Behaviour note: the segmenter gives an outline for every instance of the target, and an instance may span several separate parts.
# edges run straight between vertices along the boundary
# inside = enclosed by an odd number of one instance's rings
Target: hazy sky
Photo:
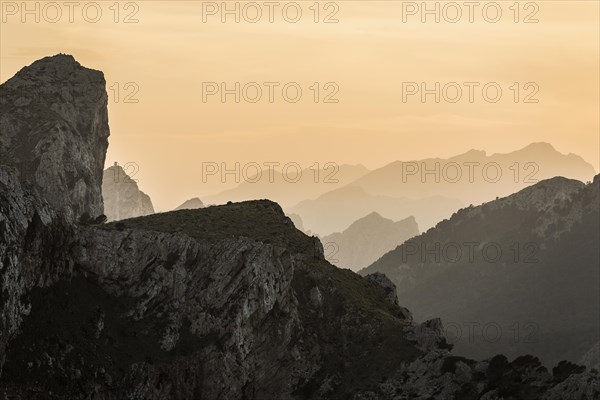
[[[481,2],[472,10],[459,1],[461,18],[453,4],[439,3],[440,23],[434,22],[435,15],[421,15],[421,2],[383,1],[352,1],[320,2],[316,8],[313,1],[279,2],[272,6],[274,23],[269,22],[269,5],[240,2],[240,23],[231,15],[221,15],[222,2],[170,1],[113,2],[79,2],[69,16],[69,8],[59,1],[60,13],[46,2],[26,2],[31,11],[39,3],[39,23],[35,14],[23,14],[22,2],[1,1],[0,76],[2,83],[34,60],[61,52],[71,54],[85,66],[104,71],[109,87],[110,145],[106,164],[136,162],[141,188],[151,196],[157,210],[169,210],[189,197],[206,195],[218,191],[217,179],[202,184],[202,162],[295,162],[307,168],[316,162],[361,163],[372,169],[392,161],[451,156],[475,147],[491,153],[512,151],[536,141],[551,142],[560,152],[579,154],[599,170],[599,5],[598,1],[569,1],[520,2],[517,15],[514,1]],[[237,104],[232,93],[222,102],[219,94],[202,98],[206,82],[226,82],[229,89],[240,83],[241,100]],[[435,103],[434,94],[427,95],[424,104],[418,93],[403,100],[403,90],[418,88],[423,81],[430,90],[440,83],[441,102]],[[324,103],[324,98],[334,92],[338,103]],[[302,89],[302,97],[293,104],[296,85]],[[497,86],[503,91],[499,101],[492,102]],[[263,97],[251,104],[259,86]],[[453,104],[457,85],[463,96]],[[127,94],[138,103],[123,103]],[[303,14],[293,24],[298,6]],[[287,85],[288,102],[283,96],[282,86]],[[469,102],[469,84],[473,89],[473,102]],[[269,102],[269,87],[273,88],[273,102]],[[503,13],[495,24],[497,8]],[[487,83],[487,100],[481,90]],[[319,102],[313,101],[318,86]],[[426,2],[432,10],[437,2]],[[227,1],[230,10],[237,2]],[[103,13],[96,19],[96,7]],[[262,15],[257,19],[257,4]]]

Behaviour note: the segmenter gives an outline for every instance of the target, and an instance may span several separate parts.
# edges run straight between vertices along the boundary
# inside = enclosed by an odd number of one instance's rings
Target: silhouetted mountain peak
[[[202,208],[204,207],[204,203],[197,197],[192,198],[186,201],[175,209],[176,210],[191,209],[197,209]]]
[[[526,152],[557,152],[553,145],[547,142],[535,142],[526,146],[522,149],[519,151]]]
[[[485,150],[483,150],[471,149],[466,152],[456,156],[450,158],[449,160],[460,159],[464,159],[475,160],[487,157],[487,154]]]
[[[104,171],[102,186],[102,193],[104,204],[105,214],[109,221],[118,220],[153,214],[154,208],[151,199],[147,194],[140,190],[136,180],[132,179],[127,173],[119,164],[116,163]]]
[[[380,214],[374,211],[373,211],[357,221],[357,222],[362,221],[379,221],[386,220]]]
[[[353,223],[348,227],[346,231],[353,231],[351,230],[360,231],[366,229],[370,230],[374,227],[378,225],[389,225],[387,226],[399,225],[412,224],[416,226],[416,222],[414,217],[410,216],[406,218],[399,221],[394,221],[390,219],[382,217],[378,212],[372,212],[367,215],[359,219]]]
[[[366,230],[371,230],[375,227],[387,224],[391,226],[394,222],[392,220],[382,217],[378,212],[372,212],[367,215],[357,220],[350,225],[344,232],[353,232],[351,231],[359,232],[363,232]]]
[[[418,226],[413,216],[395,222],[383,217],[378,212],[372,212],[357,220],[342,232],[337,232],[320,239],[325,247],[333,250],[330,259],[338,266],[355,270],[370,264],[388,251],[396,247],[408,239],[419,234]]]

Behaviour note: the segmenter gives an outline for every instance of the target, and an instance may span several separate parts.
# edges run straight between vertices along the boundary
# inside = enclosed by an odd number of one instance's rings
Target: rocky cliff
[[[139,189],[136,181],[130,177],[122,167],[116,163],[104,171],[102,186],[102,194],[104,201],[105,214],[109,221],[119,220],[152,214],[154,213],[152,202],[149,196]]]
[[[2,85],[0,97],[0,160],[2,164],[17,167],[20,182],[27,184],[55,209],[59,210],[68,220],[75,221],[83,215],[94,218],[104,213],[100,187],[109,133],[105,80],[102,72],[83,67],[68,54],[44,58],[23,69]]]
[[[289,399],[590,399],[598,397],[598,374],[570,364],[562,364],[550,374],[534,357],[522,357],[510,362],[501,356],[478,362],[450,355],[439,318],[420,324],[413,322],[410,313],[392,298],[393,288],[383,275],[364,278],[326,263],[320,242],[297,231],[278,205],[267,200],[151,215],[103,225],[73,224],[72,212],[43,198],[46,188],[30,187],[23,183],[16,168],[0,164],[0,277],[2,282],[0,333],[0,396],[12,399]],[[38,124],[43,124],[46,114],[35,115]],[[63,192],[64,201],[72,200],[69,192]]]

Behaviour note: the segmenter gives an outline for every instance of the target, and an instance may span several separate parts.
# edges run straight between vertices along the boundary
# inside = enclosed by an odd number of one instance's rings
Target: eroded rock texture
[[[0,163],[16,167],[21,181],[32,185],[31,189],[72,222],[85,215],[94,218],[104,213],[101,193],[102,171],[104,165],[109,133],[106,90],[103,73],[83,67],[70,55],[58,55],[39,60],[21,70],[1,86],[0,97]]]

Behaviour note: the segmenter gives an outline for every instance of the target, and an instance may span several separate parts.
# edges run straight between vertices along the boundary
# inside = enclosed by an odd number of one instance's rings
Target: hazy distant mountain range
[[[325,256],[329,262],[341,268],[347,268],[356,271],[369,265],[387,252],[395,248],[406,240],[419,234],[418,226],[414,218],[410,217],[396,222],[382,217],[374,212],[351,224],[348,228],[341,232],[331,234],[320,239],[324,247]]]
[[[354,221],[371,212],[376,212],[386,218],[396,220],[414,216],[421,229],[428,229],[463,206],[470,204],[477,204],[510,194],[544,179],[559,176],[586,181],[593,178],[595,169],[578,155],[560,153],[547,143],[533,143],[521,149],[508,153],[487,155],[485,151],[473,150],[447,159],[435,158],[410,161],[396,161],[371,171],[362,166],[341,165],[334,176],[339,183],[328,183],[326,178],[334,170],[316,171],[308,169],[302,172],[302,179],[296,183],[289,183],[281,173],[275,172],[271,180],[265,171],[257,183],[245,182],[234,188],[206,198],[204,202],[221,204],[226,202],[268,198],[278,202],[288,211],[301,217],[307,230],[323,235],[342,230]],[[315,176],[321,177],[316,184]]]
[[[138,184],[125,172],[123,168],[116,164],[104,170],[102,184],[102,195],[104,202],[104,212],[109,221],[119,220],[124,219],[153,214],[154,210],[152,202],[149,196],[139,189]]]
[[[418,320],[440,315],[446,326],[462,329],[461,339],[456,344],[456,352],[480,359],[498,351],[511,356],[524,353],[538,353],[548,364],[560,359],[580,360],[598,341],[600,326],[598,309],[600,268],[599,249],[599,195],[600,177],[596,176],[592,185],[560,177],[545,180],[507,197],[476,207],[465,208],[426,232],[408,241],[360,272],[366,274],[377,272],[385,273],[397,286],[400,303],[410,308]],[[475,338],[468,338],[468,324],[479,324]],[[487,324],[487,338],[481,332]],[[495,338],[498,328],[503,334]]]
[[[580,156],[573,154],[564,155],[556,150],[550,144],[541,142],[531,144],[521,149],[508,153],[487,155],[485,151],[473,150],[447,159],[435,158],[411,161],[397,161],[372,171],[349,185],[362,188],[370,194],[414,198],[421,198],[431,196],[443,196],[460,200],[465,204],[479,204],[499,197],[508,195],[542,180],[558,176],[585,181],[591,180],[596,173],[592,165],[583,160]]]
[[[305,228],[320,234],[328,234],[345,229],[353,222],[365,215],[375,212],[388,219],[399,220],[414,216],[419,226],[429,227],[449,216],[464,204],[458,200],[436,196],[419,199],[396,198],[388,196],[372,195],[368,193],[362,188],[355,186],[348,186],[327,193],[313,200],[304,200],[289,210],[301,216]]]
[[[285,208],[293,205],[305,199],[313,198],[352,182],[369,172],[367,168],[361,165],[341,165],[337,166],[332,163],[330,167],[323,169],[306,169],[302,170],[299,177],[295,168],[287,168],[285,175],[278,168],[271,171],[263,170],[259,177],[255,174],[249,177],[240,177],[241,183],[236,187],[214,195],[203,197],[205,204],[223,204],[229,201],[239,201],[259,199],[269,199],[277,202]],[[231,174],[225,179],[234,179]],[[213,179],[220,179],[218,175]]]

